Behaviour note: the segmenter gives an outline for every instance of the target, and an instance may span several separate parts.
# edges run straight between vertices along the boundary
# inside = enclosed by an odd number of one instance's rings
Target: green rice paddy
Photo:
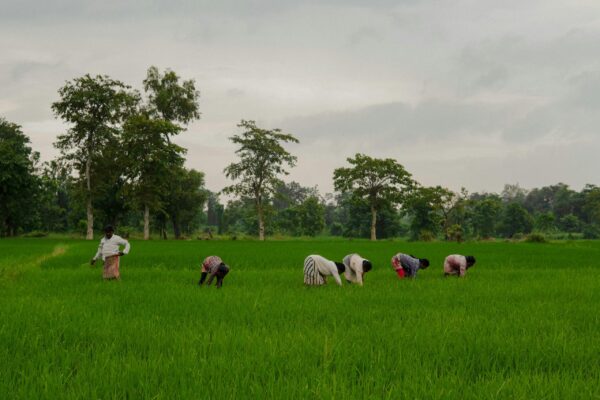
[[[10,399],[107,398],[152,399],[195,398],[222,399],[600,399],[600,242],[587,241],[544,244],[510,243],[427,243],[347,241],[133,241],[131,253],[121,260],[121,282],[103,282],[100,262],[93,268],[88,265],[98,242],[46,239],[0,239],[0,397]],[[374,262],[374,270],[366,275],[364,288],[350,285],[307,288],[302,283],[303,258],[312,253],[338,260],[355,251]],[[219,254],[232,268],[220,291],[213,287],[197,287],[202,257]],[[432,265],[414,280],[398,280],[390,265],[390,256],[400,251],[430,258]],[[465,279],[443,278],[442,263],[445,256],[454,253],[476,255],[478,262]]]

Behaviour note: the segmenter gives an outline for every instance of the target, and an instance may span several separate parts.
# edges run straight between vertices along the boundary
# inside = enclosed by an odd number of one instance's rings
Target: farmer
[[[117,235],[115,235],[113,227],[109,225],[104,228],[105,235],[101,240],[96,254],[89,264],[94,265],[97,259],[101,257],[104,261],[103,272],[103,278],[106,280],[120,280],[119,263],[119,257],[123,256],[129,253],[130,249],[130,245],[128,241]],[[125,246],[121,252],[120,246]]]
[[[346,268],[342,263],[331,261],[319,255],[309,255],[304,262],[304,284],[311,286],[318,286],[326,284],[326,276],[333,276],[338,285],[342,286],[342,282],[339,274],[344,272]]]
[[[449,255],[444,262],[444,275],[447,276],[452,275],[456,275],[463,278],[466,274],[467,269],[471,268],[476,263],[476,259],[472,256],[454,255]]]
[[[349,283],[357,283],[362,286],[364,278],[364,274],[368,272],[372,269],[372,264],[370,261],[363,258],[359,255],[355,253],[347,255],[343,260],[343,263],[345,267],[345,271],[344,272],[346,279]]]
[[[222,287],[224,278],[229,272],[230,268],[224,263],[220,257],[216,256],[210,256],[205,258],[202,264],[201,277],[198,283],[201,287],[205,281],[208,275],[208,280],[205,285],[210,286],[215,276],[216,276],[217,280],[216,287],[218,289]]]
[[[392,265],[400,279],[407,277],[416,278],[417,271],[421,269],[426,269],[430,264],[429,260],[425,258],[421,259],[414,257],[415,256],[399,253],[392,257],[391,261]]]

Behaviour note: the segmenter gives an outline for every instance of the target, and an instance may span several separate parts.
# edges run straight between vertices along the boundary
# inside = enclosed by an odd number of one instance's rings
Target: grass
[[[49,239],[0,240],[0,392],[3,398],[128,398],[341,399],[358,398],[387,399],[541,399],[600,398],[600,245],[597,241],[542,244],[518,243],[421,243],[346,241],[211,242],[203,241],[133,241],[131,254],[122,260],[122,282],[102,282],[100,269],[87,266],[98,242]],[[337,261],[354,251],[374,261],[374,270],[366,276],[365,286],[306,288],[302,285],[302,262],[307,254],[321,254]],[[389,266],[390,257],[399,250],[429,257],[433,265],[413,281],[399,281]],[[200,258],[217,253],[232,267],[222,290],[197,286]],[[479,261],[465,279],[442,278],[441,266],[444,256],[451,253],[474,254]]]

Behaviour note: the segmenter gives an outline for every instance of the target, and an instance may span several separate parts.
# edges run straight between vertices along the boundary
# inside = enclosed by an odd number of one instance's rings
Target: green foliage
[[[405,211],[411,218],[410,228],[412,239],[416,239],[421,236],[421,232],[425,231],[429,234],[435,237],[439,234],[448,219],[445,215],[445,206],[455,200],[455,194],[449,190],[437,185],[436,187],[417,187],[407,199]]]
[[[148,69],[146,79],[143,81],[144,89],[148,96],[148,104],[146,107],[152,117],[175,123],[187,124],[195,120],[200,118],[198,99],[200,95],[196,89],[194,80],[187,80],[180,83],[180,78],[174,71],[168,70],[161,74],[157,67],[153,66]],[[173,130],[165,130],[165,137],[179,133],[179,131]]]
[[[12,236],[17,234],[18,230],[31,222],[33,213],[36,208],[36,198],[38,193],[40,182],[35,173],[35,163],[39,157],[38,153],[32,152],[29,139],[21,130],[20,126],[9,122],[0,117],[0,236]]]
[[[579,231],[581,226],[581,222],[578,217],[572,214],[569,214],[565,216],[560,220],[560,225],[562,230],[569,233],[574,233]]]
[[[531,232],[533,228],[533,219],[526,209],[520,204],[515,202],[508,204],[504,211],[501,228],[502,233],[505,237],[512,238],[518,233],[521,234],[527,234]]]
[[[531,243],[545,243],[547,242],[546,238],[543,234],[539,233],[531,233],[526,237],[525,241]]]
[[[240,158],[239,162],[231,164],[223,170],[227,177],[238,182],[223,189],[223,193],[249,198],[253,200],[256,208],[259,226],[259,238],[263,241],[265,232],[264,223],[264,207],[281,183],[279,176],[288,174],[285,166],[294,167],[297,158],[292,155],[283,147],[283,143],[299,143],[293,135],[282,133],[280,129],[268,130],[257,127],[255,121],[242,120],[238,127],[245,129],[242,134],[233,136],[229,139],[238,146],[236,153]]]
[[[490,196],[480,201],[472,201],[472,221],[475,234],[482,238],[490,238],[495,235],[497,222],[502,210],[502,204],[499,198],[495,196]]]
[[[405,197],[414,184],[410,174],[395,159],[378,159],[362,154],[356,154],[354,158],[347,158],[347,162],[352,166],[348,168],[339,168],[335,170],[333,178],[335,190],[344,193],[351,193],[354,197],[366,200],[371,210],[371,240],[376,240],[377,213],[385,206],[394,206],[403,202]]]
[[[106,164],[107,156],[110,161],[114,161],[114,151],[117,147],[120,125],[129,115],[133,113],[139,101],[139,94],[130,90],[129,86],[105,76],[100,75],[93,77],[88,74],[65,84],[59,91],[60,100],[52,104],[52,108],[56,116],[62,119],[70,125],[67,133],[59,135],[54,145],[61,152],[62,160],[68,162],[78,171],[80,183],[87,205],[87,238],[91,239],[93,235],[93,202],[98,196],[96,189],[98,185],[110,185],[114,177],[110,173],[115,169],[102,169],[99,164]]]

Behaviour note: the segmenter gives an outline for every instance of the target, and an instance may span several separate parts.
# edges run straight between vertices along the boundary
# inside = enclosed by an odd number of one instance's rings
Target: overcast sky
[[[600,0],[369,0],[324,0],[212,1],[156,0],[152,1],[0,0],[0,116],[21,125],[45,161],[57,155],[51,144],[66,127],[53,117],[50,106],[63,82],[87,73],[105,74],[139,88],[149,65],[173,69],[185,79],[193,78],[201,92],[201,118],[176,140],[189,150],[187,165],[205,172],[208,189],[219,190],[228,183],[221,170],[234,159],[234,149],[228,141],[240,119],[255,119],[261,127],[280,128],[297,136],[302,143],[288,147],[298,158],[298,164],[287,179],[328,192],[332,190],[332,171],[356,152],[398,159],[421,183],[475,191],[500,191],[505,183],[518,183],[527,188],[564,182],[579,190],[585,183],[600,183]]]

